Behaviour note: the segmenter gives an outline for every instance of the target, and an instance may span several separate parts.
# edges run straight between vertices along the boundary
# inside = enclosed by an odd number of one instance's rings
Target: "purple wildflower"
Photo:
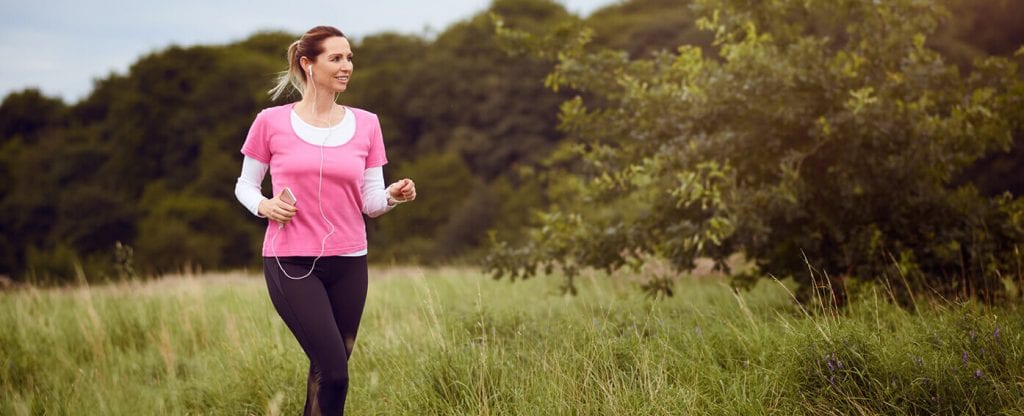
[[[966,366],[968,363],[968,353],[967,351],[963,351],[962,356],[962,361],[964,366]]]
[[[994,334],[994,339],[998,341],[1000,336],[1000,328],[997,324]]]
[[[977,369],[974,374],[974,377],[977,378],[981,378],[982,374],[982,371],[979,369]]]

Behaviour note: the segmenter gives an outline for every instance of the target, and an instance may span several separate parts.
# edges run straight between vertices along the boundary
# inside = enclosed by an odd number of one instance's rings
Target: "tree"
[[[418,196],[413,206],[407,207],[400,206],[372,223],[370,236],[382,249],[380,254],[374,254],[375,259],[381,259],[418,262],[431,262],[446,254],[444,245],[436,243],[443,230],[451,228],[450,222],[459,220],[459,216],[453,216],[454,207],[464,205],[478,181],[467,166],[457,154],[449,153],[425,155],[398,168],[395,174],[401,177],[416,178]]]
[[[395,163],[384,170],[389,177],[401,173],[416,180],[422,191],[414,206],[400,209],[372,222],[371,244],[381,246],[381,258],[444,260],[467,256],[484,245],[489,228],[499,227],[503,235],[513,235],[522,223],[505,220],[522,217],[526,209],[507,216],[509,208],[537,198],[516,196],[510,188],[530,189],[518,172],[541,161],[562,137],[556,129],[558,104],[564,98],[544,87],[543,81],[553,63],[532,56],[507,54],[495,32],[492,15],[497,15],[511,27],[539,34],[547,27],[578,20],[565,11],[564,7],[550,0],[498,0],[488,10],[444,30],[430,45],[422,46],[414,40],[391,35],[367,38],[356,50],[357,60],[374,62],[373,68],[355,70],[360,81],[353,85],[351,99],[375,110],[380,109],[389,158]],[[449,172],[437,169],[442,166],[457,169]],[[416,214],[427,217],[411,221]]]
[[[673,51],[680,45],[688,44],[710,49],[713,37],[711,33],[699,29],[696,24],[697,18],[691,1],[671,0],[633,0],[614,4],[598,10],[586,19],[586,24],[594,30],[593,44],[606,48],[625,51],[633,58],[646,58],[657,52],[664,51]]]
[[[1014,274],[1009,266],[1024,241],[1020,220],[1024,203],[1012,198],[985,199],[969,184],[954,186],[954,176],[984,155],[1010,148],[1012,130],[1020,128],[1023,85],[1013,63],[1005,59],[989,58],[967,77],[925,45],[943,9],[935,2],[903,0],[868,2],[859,0],[782,2],[703,0],[695,2],[703,14],[700,25],[714,34],[719,57],[706,57],[698,47],[681,46],[677,53],[632,60],[623,52],[572,47],[560,51],[561,61],[548,79],[554,87],[585,91],[597,99],[574,98],[562,104],[561,127],[573,137],[554,158],[572,169],[551,192],[575,197],[550,199],[560,202],[541,215],[542,223],[526,246],[497,245],[488,265],[499,276],[528,277],[542,268],[563,267],[570,277],[578,267],[620,268],[648,255],[666,258],[681,270],[691,269],[697,257],[711,257],[719,268],[728,269],[727,256],[741,252],[754,261],[762,274],[793,277],[802,284],[804,297],[811,295],[812,279],[828,278],[840,301],[847,278],[882,282],[904,278],[913,289],[956,295],[996,295],[1003,289],[998,277]]]
[[[19,137],[29,143],[34,142],[36,137],[45,129],[51,129],[59,127],[66,123],[68,108],[61,99],[46,97],[38,89],[30,88],[25,90],[9,94],[0,105],[0,140],[7,141]]]
[[[98,279],[111,272],[100,263],[112,261],[117,242],[130,245],[143,242],[142,272],[169,270],[190,261],[208,267],[234,267],[250,264],[256,257],[252,248],[260,224],[244,221],[244,208],[232,203],[232,190],[240,163],[239,147],[257,109],[267,106],[272,74],[281,68],[283,52],[295,36],[278,33],[259,33],[237,44],[222,46],[172,47],[152,53],[136,62],[126,75],[113,74],[97,82],[91,95],[70,107],[31,90],[8,96],[0,106],[4,153],[0,154],[0,207],[9,215],[0,228],[0,272],[21,276],[31,268],[39,276],[73,270],[75,260],[88,268],[85,275]],[[173,235],[138,237],[139,231],[151,232],[183,225],[183,252],[176,251]],[[168,201],[140,204],[147,189],[160,188]],[[216,231],[207,223],[189,217],[216,221]],[[160,252],[156,239],[170,245]],[[53,280],[68,279],[74,276],[66,273]]]
[[[145,270],[159,274],[178,271],[189,268],[210,269],[230,264],[247,264],[258,257],[259,246],[254,244],[256,237],[262,234],[245,225],[246,217],[239,214],[236,202],[225,198],[213,198],[173,192],[167,189],[158,181],[149,186],[139,208],[146,213],[138,222],[139,235],[135,241],[139,265]]]
[[[543,80],[550,67],[548,62],[530,57],[508,55],[496,39],[491,14],[500,15],[509,26],[529,32],[539,32],[545,27],[573,19],[562,6],[550,0],[498,0],[493,2],[488,11],[456,24],[439,35],[430,48],[430,52],[410,74],[414,80],[411,85],[415,90],[406,106],[406,113],[420,121],[422,128],[414,149],[422,153],[451,150],[460,154],[474,173],[489,181],[520,166],[535,163],[553,148],[560,137],[555,128],[557,122],[555,110],[563,98],[545,89]]]
[[[939,17],[939,25],[934,37],[928,43],[949,58],[951,63],[958,64],[962,69],[972,65],[975,59],[991,55],[1008,57],[1014,54],[1024,43],[1024,27],[1020,23],[1024,18],[1024,10],[1019,1],[1007,0],[972,1],[968,0],[941,0],[949,12]]]

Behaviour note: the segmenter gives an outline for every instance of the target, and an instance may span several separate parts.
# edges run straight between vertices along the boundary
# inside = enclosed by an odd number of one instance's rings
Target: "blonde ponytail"
[[[301,96],[305,88],[305,75],[301,68],[298,52],[300,41],[297,40],[290,45],[287,52],[289,65],[288,69],[279,73],[277,77],[276,85],[268,91],[271,97],[275,101],[285,94],[290,85]]]

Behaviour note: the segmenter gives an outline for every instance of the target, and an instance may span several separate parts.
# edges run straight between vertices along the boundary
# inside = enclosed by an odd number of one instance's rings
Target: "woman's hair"
[[[287,70],[281,72],[278,77],[276,85],[268,91],[274,101],[286,92],[289,86],[302,95],[305,89],[307,75],[300,64],[301,57],[305,57],[311,61],[315,61],[317,56],[323,52],[323,41],[332,37],[346,37],[339,29],[331,26],[316,26],[306,32],[301,38],[290,45],[287,52],[289,65]]]

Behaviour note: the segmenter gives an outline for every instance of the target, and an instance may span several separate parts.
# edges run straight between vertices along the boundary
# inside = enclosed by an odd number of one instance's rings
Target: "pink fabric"
[[[273,195],[278,195],[284,187],[289,187],[297,199],[297,214],[283,229],[279,229],[276,223],[269,220],[263,246],[263,256],[316,256],[321,254],[321,242],[330,230],[320,213],[317,196],[321,153],[320,147],[302,140],[292,129],[290,116],[294,103],[262,110],[256,117],[240,152],[269,165]],[[357,108],[345,107],[356,116],[356,129],[353,138],[342,145],[324,147],[323,187],[321,194],[324,212],[329,220],[335,227],[335,231],[326,242],[323,255],[328,257],[367,249],[361,190],[365,169],[385,165],[387,161],[379,121],[375,114]],[[276,247],[269,246],[273,240]]]

